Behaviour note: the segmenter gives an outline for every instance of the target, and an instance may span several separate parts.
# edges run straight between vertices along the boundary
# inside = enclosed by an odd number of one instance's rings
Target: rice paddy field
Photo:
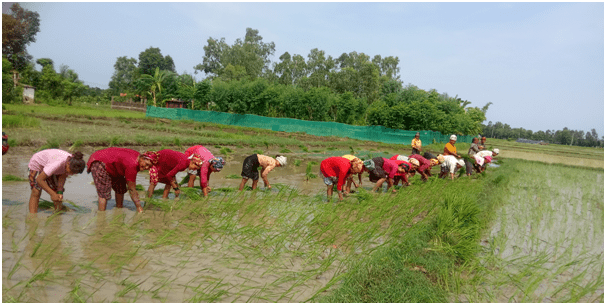
[[[431,177],[427,183],[414,176],[409,187],[398,187],[398,194],[369,192],[373,185],[365,178],[361,187],[341,202],[326,199],[326,187],[318,176],[320,161],[327,157],[353,153],[363,158],[410,153],[410,145],[395,145],[330,137],[324,138],[298,133],[286,133],[197,122],[148,119],[141,113],[102,108],[5,105],[3,112],[3,129],[9,136],[11,148],[2,158],[2,302],[585,302],[603,302],[603,266],[604,190],[603,150],[552,145],[542,146],[489,139],[488,144],[501,149],[501,154],[485,174],[459,177],[453,181]],[[95,150],[111,146],[129,147],[140,151],[168,148],[181,151],[194,144],[202,144],[228,161],[224,170],[211,176],[209,197],[201,198],[199,187],[183,188],[183,198],[162,200],[159,186],[153,199],[144,199],[144,213],[137,214],[128,195],[123,209],[115,208],[115,200],[109,200],[107,212],[97,212],[97,196],[89,173],[68,177],[65,194],[67,210],[53,214],[48,194],[43,193],[38,215],[28,214],[29,185],[26,179],[27,164],[34,151],[52,147],[81,150],[86,158]],[[242,160],[251,153],[284,154],[290,159],[287,167],[273,170],[269,177],[273,189],[237,191]],[[142,198],[149,182],[149,174],[141,171],[137,178]],[[435,153],[441,150],[442,143],[424,146]],[[456,148],[465,153],[469,144],[461,143]]]

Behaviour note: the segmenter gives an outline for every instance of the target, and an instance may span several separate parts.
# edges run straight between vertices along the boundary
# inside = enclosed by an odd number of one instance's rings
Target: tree
[[[337,65],[331,56],[326,57],[324,51],[313,48],[308,55],[307,68],[307,77],[302,79],[301,84],[305,89],[308,89],[314,87],[318,88],[327,85],[328,77],[331,70]]]
[[[278,58],[282,61],[274,65],[274,73],[279,76],[278,82],[285,85],[295,85],[299,84],[300,80],[306,75],[307,65],[304,58],[301,55],[297,54],[291,57],[291,56],[287,51]]]
[[[161,93],[164,80],[167,76],[167,72],[161,71],[159,67],[156,67],[154,75],[145,74],[141,75],[140,81],[142,81],[143,85],[148,89],[153,98],[154,108],[157,104],[156,99],[157,93],[155,92]]]
[[[28,61],[33,57],[27,53],[26,47],[31,43],[36,41],[35,37],[39,30],[40,23],[39,14],[22,8],[18,3],[14,3],[10,9],[10,14],[3,14],[2,23],[3,21],[2,32],[2,50],[3,54],[11,63],[16,70],[20,71],[26,66]]]
[[[121,56],[123,57],[118,57],[114,66],[115,71],[114,72],[108,86],[114,96],[120,93],[133,92],[135,89],[135,82],[138,77],[137,72],[137,60],[134,58],[128,58],[125,56]]]
[[[172,59],[168,54],[165,58],[162,54],[159,48],[150,47],[144,51],[139,54],[139,65],[140,73],[143,74],[153,75],[156,68],[159,68],[160,70],[164,70],[175,73],[175,67]]]
[[[247,28],[244,40],[238,38],[235,42],[233,46],[228,45],[223,38],[217,40],[211,37],[207,41],[207,46],[204,47],[205,54],[203,58],[203,62],[193,67],[197,71],[202,71],[215,77],[219,77],[226,72],[232,74],[240,69],[238,66],[242,67],[246,72],[246,76],[251,79],[255,79],[269,71],[269,66],[270,62],[269,57],[275,53],[275,45],[273,42],[267,43],[263,43],[258,31],[251,28]],[[230,71],[225,71],[229,64],[233,67]]]

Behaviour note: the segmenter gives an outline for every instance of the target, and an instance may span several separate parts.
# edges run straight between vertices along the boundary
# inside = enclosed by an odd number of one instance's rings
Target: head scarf
[[[143,158],[147,159],[151,161],[153,165],[157,164],[159,158],[159,154],[157,152],[153,151],[146,151],[146,152],[142,154]]]
[[[198,154],[192,154],[188,159],[192,160],[196,166],[201,167],[204,162],[204,161],[200,155]]]
[[[430,166],[434,166],[438,164],[439,164],[439,160],[434,158],[435,159],[430,159]]]
[[[414,135],[416,136],[420,136],[420,133],[418,132]]]
[[[411,164],[415,165],[417,167],[421,166],[420,165],[419,161],[417,159],[413,158],[409,158],[409,161],[407,161]]]
[[[451,135],[450,138],[450,140],[452,140],[456,141],[457,140],[457,136],[455,135]]]
[[[398,155],[396,159],[396,160],[403,161],[408,161],[409,158],[407,156],[403,155]]]
[[[368,159],[368,160],[363,161],[363,166],[369,171],[373,171],[375,168],[375,164],[373,160],[372,159]]]
[[[495,149],[494,148],[492,152],[496,154],[499,154],[499,150],[500,149],[496,148]]]
[[[457,159],[457,164],[461,166],[462,167],[466,166],[465,165],[465,163],[463,159],[459,159],[458,161]]]
[[[352,167],[351,168],[352,173],[356,174],[361,172],[363,168],[364,165],[361,159],[357,158],[354,158],[351,162]]]
[[[444,162],[444,156],[440,154],[440,155],[437,156],[437,159],[440,164]]]
[[[492,159],[492,157],[491,156],[487,156],[483,158],[486,160],[486,163],[491,163]]]
[[[223,158],[221,157],[216,157],[208,161],[215,170],[220,171],[221,171],[225,164],[225,162]]]
[[[287,158],[284,156],[280,156],[276,157],[277,158],[275,159],[279,162],[282,167],[286,165],[287,163]]]

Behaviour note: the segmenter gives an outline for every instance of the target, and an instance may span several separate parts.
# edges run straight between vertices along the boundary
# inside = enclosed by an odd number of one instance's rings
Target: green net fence
[[[438,142],[445,143],[449,141],[450,135],[444,135],[439,132],[429,131],[412,131],[392,129],[381,126],[356,126],[333,122],[308,121],[289,118],[275,118],[244,114],[246,115],[209,111],[192,110],[180,108],[162,108],[147,106],[146,117],[163,118],[176,120],[183,119],[187,119],[202,122],[208,122],[229,125],[258,128],[276,131],[293,132],[303,132],[311,135],[322,136],[326,136],[347,137],[353,139],[373,141],[394,144],[404,144],[409,145],[417,132],[419,132],[421,141],[427,144]],[[457,142],[471,143],[472,136],[466,135],[458,136]]]

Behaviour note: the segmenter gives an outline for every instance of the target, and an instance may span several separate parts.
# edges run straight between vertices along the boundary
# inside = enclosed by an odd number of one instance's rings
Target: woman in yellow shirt
[[[457,154],[457,150],[456,149],[455,144],[457,140],[457,136],[455,135],[451,135],[449,143],[446,144],[444,150],[444,155],[452,155],[459,159],[462,157],[461,156]]]
[[[412,153],[410,154],[420,154],[421,150],[422,143],[420,139],[420,134],[421,133],[417,132],[411,143],[412,149]]]

